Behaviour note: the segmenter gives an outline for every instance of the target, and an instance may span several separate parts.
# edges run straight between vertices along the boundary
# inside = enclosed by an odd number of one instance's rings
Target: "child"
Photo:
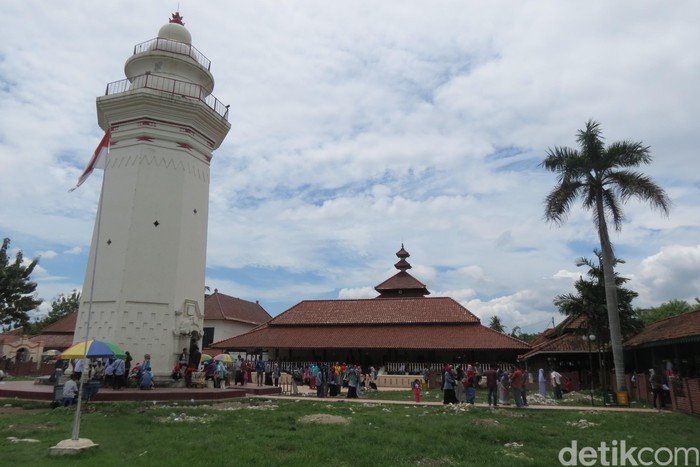
[[[413,383],[413,389],[415,401],[416,403],[420,403],[421,388],[421,384],[420,380],[416,379]]]
[[[171,378],[176,381],[180,380],[182,377],[181,365],[179,364],[180,363],[176,364],[171,374]]]

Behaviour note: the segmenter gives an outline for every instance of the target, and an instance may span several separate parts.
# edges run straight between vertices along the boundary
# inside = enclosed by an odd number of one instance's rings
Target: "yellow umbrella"
[[[233,359],[231,355],[226,353],[222,353],[224,354],[219,354],[214,357],[214,359],[218,361],[222,361],[224,363],[233,363]]]

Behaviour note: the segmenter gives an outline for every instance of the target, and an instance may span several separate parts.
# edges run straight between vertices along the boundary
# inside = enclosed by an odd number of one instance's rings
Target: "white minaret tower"
[[[102,191],[74,338],[75,342],[85,340],[89,314],[89,338],[108,340],[131,352],[135,364],[150,353],[154,374],[170,374],[180,350],[202,340],[210,165],[212,151],[218,148],[229,131],[228,108],[211,95],[214,85],[209,59],[191,45],[191,36],[176,12],[154,39],[137,45],[124,67],[127,79],[109,84],[104,96],[97,98],[98,123],[103,130],[111,129],[111,144],[104,175]]]

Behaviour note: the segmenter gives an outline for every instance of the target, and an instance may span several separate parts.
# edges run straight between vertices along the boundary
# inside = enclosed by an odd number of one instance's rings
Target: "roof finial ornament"
[[[179,11],[177,11],[171,15],[171,19],[169,19],[169,23],[175,23],[184,26],[183,18],[179,13]]]
[[[407,269],[411,269],[411,265],[405,259],[411,255],[404,249],[403,242],[401,248],[395,255],[400,258],[400,261],[395,264],[395,268],[401,271],[406,271]]]

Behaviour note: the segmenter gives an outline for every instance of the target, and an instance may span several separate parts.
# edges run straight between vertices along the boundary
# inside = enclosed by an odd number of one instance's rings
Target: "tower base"
[[[70,439],[60,441],[56,445],[49,448],[49,454],[53,456],[68,455],[76,455],[91,448],[99,447],[99,445],[94,443],[90,440],[85,438],[80,438],[76,440]]]

